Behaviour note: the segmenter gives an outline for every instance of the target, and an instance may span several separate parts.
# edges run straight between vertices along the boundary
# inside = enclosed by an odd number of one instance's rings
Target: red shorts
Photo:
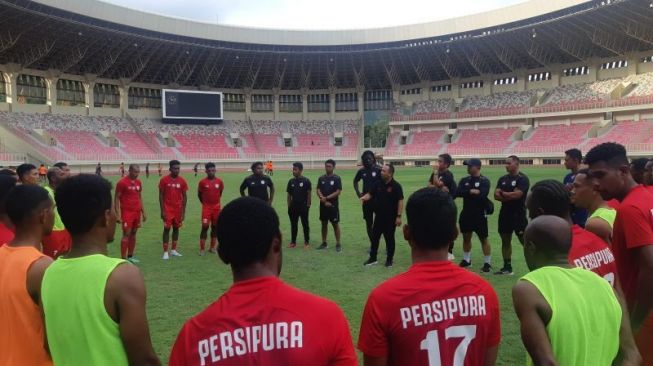
[[[181,209],[174,209],[166,208],[164,212],[164,228],[168,229],[172,227],[173,228],[180,228],[182,225],[182,214]]]
[[[141,227],[141,211],[122,211],[121,214],[122,227],[124,231],[125,230],[137,229]]]
[[[205,227],[212,225],[212,226],[217,224],[217,222],[221,207],[218,205],[212,206],[208,206],[202,205],[202,226]]]
[[[54,259],[70,251],[71,247],[72,241],[71,237],[67,230],[62,230],[60,231],[52,231],[52,233],[46,237],[44,237],[42,241],[43,251],[44,254],[49,256]]]

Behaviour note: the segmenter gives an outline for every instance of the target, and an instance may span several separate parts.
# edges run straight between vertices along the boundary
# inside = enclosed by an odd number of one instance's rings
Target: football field
[[[324,251],[314,250],[320,243],[320,223],[318,219],[318,200],[314,199],[310,214],[311,248],[304,251],[300,226],[297,249],[286,249],[290,236],[290,228],[286,206],[286,184],[291,175],[291,169],[277,165],[273,179],[276,190],[274,205],[280,217],[284,246],[281,278],[292,285],[335,301],[345,311],[355,344],[357,340],[363,307],[369,291],[386,279],[406,270],[410,264],[409,247],[401,235],[401,230],[397,230],[397,248],[393,268],[387,270],[382,264],[385,259],[383,239],[379,252],[379,265],[366,268],[362,265],[367,258],[368,241],[359,200],[355,197],[352,182],[355,170],[335,170],[344,183],[340,204],[343,253],[336,253],[332,231],[329,227],[329,249]],[[214,255],[198,256],[200,224],[200,205],[196,195],[197,183],[204,175],[200,172],[197,178],[188,173],[184,174],[189,186],[186,220],[181,230],[178,250],[184,257],[163,261],[161,239],[162,225],[158,202],[158,175],[154,174],[147,179],[141,166],[144,202],[148,218],[138,235],[135,256],[142,261],[139,266],[144,276],[148,295],[148,315],[153,344],[162,361],[167,363],[169,353],[178,332],[185,321],[214,301],[230,287],[232,281],[230,269]],[[501,307],[502,336],[497,365],[516,365],[525,363],[525,352],[519,336],[518,322],[512,308],[511,287],[527,270],[520,245],[513,237],[513,260],[514,276],[498,276],[491,274],[483,274],[492,284],[498,295]],[[394,178],[402,184],[406,201],[412,192],[425,186],[432,168],[398,167]],[[225,185],[222,205],[239,196],[238,187],[248,172],[218,172]],[[493,269],[497,270],[502,266],[500,237],[496,232],[499,206],[496,202],[496,212],[488,219],[492,252]],[[565,171],[561,168],[547,168],[523,166],[522,172],[528,175],[532,186],[537,181],[548,178],[562,179]],[[471,270],[479,274],[483,259],[479,241],[474,238]],[[498,177],[505,174],[505,168],[501,167],[483,167],[482,173],[492,181],[491,197]],[[115,242],[109,245],[109,255],[118,257],[121,233],[118,225]],[[462,257],[462,236],[455,244],[456,264]],[[314,184],[322,170],[308,170],[304,173]],[[466,174],[463,166],[451,169],[457,181]],[[115,183],[119,177],[109,176],[110,180]],[[460,211],[462,202],[459,198],[457,202]]]

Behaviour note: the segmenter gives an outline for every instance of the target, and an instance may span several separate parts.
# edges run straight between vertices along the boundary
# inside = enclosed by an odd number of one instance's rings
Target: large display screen
[[[163,115],[163,119],[190,120],[217,121],[223,119],[223,96],[221,92],[196,91],[163,89],[162,97]]]

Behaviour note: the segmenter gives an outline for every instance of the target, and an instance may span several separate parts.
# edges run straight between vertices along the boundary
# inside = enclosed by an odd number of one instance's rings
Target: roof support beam
[[[88,49],[87,48],[83,49],[83,50],[79,48],[75,48],[70,52],[56,65],[56,69],[57,69],[64,73],[73,66],[79,63],[85,56]]]
[[[450,52],[448,46],[445,52],[435,52],[436,57],[445,72],[449,78],[455,78],[459,76],[458,70],[450,59],[447,54]]]
[[[623,40],[607,32],[595,28],[590,38],[593,43],[599,46],[609,50],[617,54],[618,55],[623,56],[626,52]]]
[[[9,30],[0,35],[0,53],[14,46],[20,38],[21,34],[14,34]]]
[[[55,40],[49,40],[45,39],[41,42],[33,45],[28,48],[26,52],[22,55],[21,60],[21,65],[26,68],[28,67],[40,59],[48,55],[53,48],[55,44]]]
[[[555,62],[555,57],[550,54],[544,47],[537,42],[533,40],[528,47],[527,52],[531,57],[543,66],[545,66]]]
[[[470,56],[468,51],[462,50],[465,56],[469,63],[476,72],[480,75],[487,74],[485,73],[490,73],[486,63],[475,46]]]
[[[628,22],[624,27],[624,32],[631,37],[646,43],[653,45],[653,30],[649,27],[645,27],[637,23],[633,22]]]
[[[262,58],[252,58],[246,75],[245,76],[245,83],[247,88],[254,89],[254,87],[262,66],[263,60]]]
[[[275,66],[275,70],[273,78],[273,89],[279,89],[282,87],[286,72],[287,68],[287,59],[282,56],[278,56]]]

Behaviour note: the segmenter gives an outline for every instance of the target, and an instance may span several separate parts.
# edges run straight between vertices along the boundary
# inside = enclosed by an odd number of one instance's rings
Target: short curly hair
[[[629,163],[626,150],[624,146],[620,144],[612,142],[607,142],[594,146],[586,155],[585,160],[585,164],[590,165],[600,162],[604,162],[610,166],[615,167],[615,168],[624,165],[629,165]]]

